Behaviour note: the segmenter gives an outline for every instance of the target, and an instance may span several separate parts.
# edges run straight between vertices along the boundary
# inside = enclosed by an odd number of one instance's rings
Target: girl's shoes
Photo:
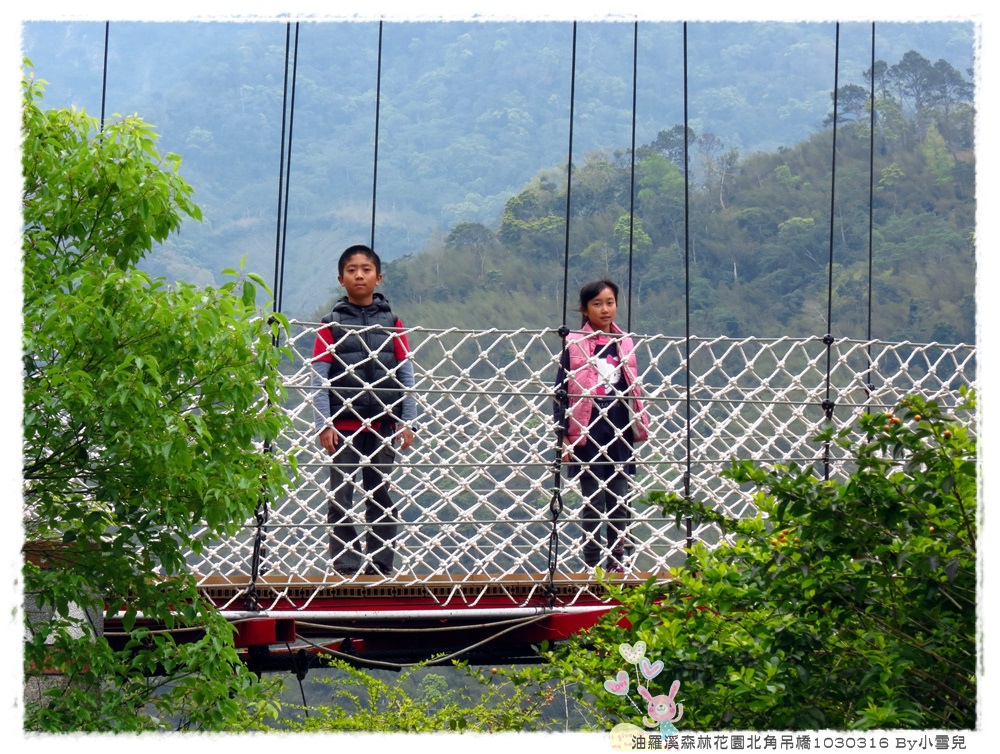
[[[612,551],[611,555],[607,560],[605,566],[605,571],[609,573],[624,573],[625,569],[624,565],[625,557],[625,553],[624,548],[617,548]]]

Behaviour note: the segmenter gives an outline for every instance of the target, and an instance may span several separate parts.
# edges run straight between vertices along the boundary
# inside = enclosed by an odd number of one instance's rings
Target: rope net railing
[[[478,330],[409,328],[405,331],[411,348],[418,416],[413,447],[397,454],[390,481],[398,528],[392,544],[396,552],[395,571],[375,582],[396,585],[491,583],[549,572],[549,540],[553,525],[549,512],[557,453],[553,401],[562,340],[557,330]],[[917,393],[951,407],[959,400],[959,386],[975,382],[975,350],[971,346],[852,340],[794,339],[679,338],[635,335],[640,374],[650,418],[650,439],[637,447],[636,497],[657,489],[684,494],[684,474],[690,474],[690,498],[739,517],[753,512],[751,493],[718,475],[731,459],[749,459],[762,464],[789,463],[824,465],[824,450],[814,439],[826,420],[823,404],[831,384],[835,426],[851,425],[863,412],[888,410],[907,394]],[[287,344],[297,357],[285,368],[286,405],[293,427],[272,443],[281,452],[297,456],[298,474],[283,498],[270,501],[265,526],[250,518],[239,535],[206,548],[190,565],[201,579],[246,586],[251,576],[255,541],[263,535],[258,573],[269,582],[321,586],[362,580],[333,570],[327,543],[332,525],[327,523],[330,457],[317,442],[311,360],[318,323],[292,321]],[[661,574],[682,562],[688,534],[654,507],[633,503],[628,532],[631,552],[627,568],[636,573]],[[559,544],[557,574],[587,582],[582,556],[581,501],[577,481],[564,471],[561,478],[563,509],[557,521]],[[364,539],[364,495],[355,491],[351,516]],[[692,538],[712,544],[721,536],[712,524],[694,527]],[[831,477],[843,476],[847,460],[833,449]]]

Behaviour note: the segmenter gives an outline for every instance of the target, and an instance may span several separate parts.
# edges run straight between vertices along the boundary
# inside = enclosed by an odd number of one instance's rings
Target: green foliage
[[[324,677],[317,682],[329,687],[329,703],[311,706],[308,716],[291,724],[291,729],[298,732],[376,732],[399,733],[436,732],[471,732],[488,733],[545,728],[546,724],[542,716],[545,705],[552,701],[553,693],[550,689],[499,683],[503,676],[496,668],[486,672],[472,669],[464,663],[455,663],[471,682],[471,689],[450,687],[443,675],[429,673],[420,678],[414,694],[406,690],[427,667],[427,663],[411,666],[389,681],[334,658],[329,664],[338,671],[335,675]]]
[[[586,280],[609,275],[626,285],[630,279],[631,326],[636,332],[683,333],[691,306],[699,337],[805,337],[832,331],[840,338],[975,342],[975,251],[968,241],[975,223],[974,154],[960,147],[964,138],[943,128],[944,113],[927,104],[919,116],[905,117],[891,98],[877,105],[884,119],[899,114],[900,122],[877,128],[875,196],[870,196],[870,127],[864,119],[840,125],[838,135],[837,192],[831,239],[830,197],[830,132],[819,133],[797,145],[743,157],[719,144],[716,136],[689,132],[690,143],[706,145],[704,174],[692,171],[688,188],[673,158],[683,129],[678,126],[637,150],[635,212],[629,216],[631,160],[626,152],[588,154],[574,167],[569,239],[566,234],[567,191],[565,170],[545,169],[506,202],[495,238],[478,224],[460,223],[441,245],[431,242],[422,253],[396,260],[386,267],[386,291],[411,321],[430,327],[555,327],[562,323],[562,280],[568,271],[570,291]],[[838,284],[832,292],[832,320],[826,316],[830,271]]]
[[[937,127],[933,125],[928,129],[921,151],[926,161],[928,170],[934,175],[937,182],[941,184],[949,183],[952,179],[951,172],[954,162],[949,152],[945,141]]]
[[[50,731],[141,730],[171,727],[211,730],[253,730],[275,711],[268,688],[247,671],[233,649],[231,626],[200,598],[185,558],[221,533],[233,533],[251,515],[261,495],[275,495],[288,479],[283,460],[260,450],[261,440],[275,437],[288,421],[278,407],[283,396],[277,366],[287,351],[272,345],[286,324],[280,316],[266,321],[258,310],[257,291],[267,289],[258,275],[229,271],[232,280],[214,289],[166,283],[134,269],[151,248],[179,228],[184,216],[200,218],[188,184],[178,175],[179,157],[157,155],[152,128],[135,116],[99,125],[80,111],[41,109],[42,85],[28,77],[23,80],[24,451],[23,456],[24,528],[32,556],[23,566],[26,601],[52,615],[46,620],[29,620],[25,652],[26,683],[52,668],[63,673],[65,682],[25,708],[25,729]],[[105,607],[109,613],[123,612],[126,635],[112,644],[79,615],[78,607]],[[135,620],[139,614],[165,628],[198,627],[190,644],[142,627]]]
[[[568,21],[530,23],[386,23],[382,64],[383,126],[379,133],[377,242],[385,260],[438,247],[439,239],[464,222],[482,223],[496,231],[507,200],[543,171],[558,164],[556,183],[564,183],[571,75],[571,29]],[[110,69],[118,112],[140,112],[157,125],[164,145],[185,155],[185,175],[196,184],[207,222],[171,237],[143,268],[173,278],[213,283],[213,274],[248,253],[256,269],[270,269],[274,249],[262,240],[275,225],[272,174],[281,136],[285,24],[185,24],[116,24],[112,31],[117,56]],[[756,209],[786,217],[804,216],[798,207],[771,207],[777,185],[744,170],[756,155],[791,150],[817,128],[831,108],[832,28],[809,22],[691,23],[689,128],[679,124],[682,87],[679,59],[664,69],[663,51],[681,52],[680,24],[641,20],[636,73],[640,163],[656,152],[680,168],[689,144],[693,209],[691,243],[699,257],[716,221],[729,232],[729,210]],[[328,257],[354,239],[368,238],[377,23],[321,22],[304,29],[297,79],[289,258],[282,299],[285,310],[301,318],[337,288]],[[882,25],[877,49],[895,57],[876,63],[876,166],[914,153],[930,124],[936,124],[964,177],[955,179],[968,207],[974,197],[974,103],[970,73],[975,51],[975,25],[967,21]],[[630,26],[595,22],[581,28],[573,125],[573,234],[590,222],[594,197],[607,197],[627,212],[629,177],[582,169],[598,148],[612,153],[619,167],[628,161],[634,43]],[[25,23],[23,44],[45,74],[57,78],[48,97],[98,108],[97,74],[78,61],[100,55],[104,29],[100,23]],[[866,29],[844,30],[839,121],[867,147],[869,85]],[[636,172],[644,228],[654,242],[649,260],[684,242],[683,194],[656,190],[658,169]],[[799,198],[828,225],[831,156],[828,130],[820,134],[809,171],[788,163],[804,189]],[[719,246],[722,264],[706,266],[718,288],[737,261],[741,284],[764,244],[732,232]],[[909,171],[900,206],[926,211],[928,194],[941,195],[925,170]],[[678,292],[658,282],[639,303],[644,313],[667,311]],[[610,223],[603,217],[571,244],[574,256],[598,240],[610,244]],[[563,235],[539,222],[525,236],[562,248]],[[847,181],[841,173],[836,186],[838,206],[847,192],[867,191],[867,177]],[[697,144],[707,130],[723,143],[704,162]],[[936,61],[917,89],[903,84],[909,67],[924,69]],[[670,281],[676,260],[660,257],[651,269]],[[779,306],[795,284],[790,276],[772,297]],[[734,147],[741,154],[735,175],[726,167]],[[913,49],[916,59],[901,66],[900,55]],[[403,309],[403,321],[428,324]],[[527,243],[516,251],[526,258],[535,251]],[[507,289],[494,288],[496,302]]]
[[[865,415],[854,429],[827,432],[817,440],[850,452],[855,467],[845,481],[822,480],[812,469],[791,464],[768,469],[738,461],[724,474],[741,483],[757,485],[757,516],[735,521],[671,494],[655,493],[646,501],[679,518],[691,515],[719,524],[728,535],[715,550],[699,543],[666,587],[651,581],[637,590],[608,586],[622,605],[590,631],[547,653],[551,665],[528,673],[536,679],[571,679],[596,699],[607,729],[619,721],[636,722],[636,713],[627,700],[604,692],[601,684],[623,666],[618,644],[645,641],[650,657],[664,660],[663,686],[678,678],[685,725],[693,729],[864,729],[883,728],[970,729],[976,727],[976,442],[965,421],[944,412],[934,401],[914,397],[903,400],[894,412]],[[975,410],[974,394],[964,391],[963,412]]]

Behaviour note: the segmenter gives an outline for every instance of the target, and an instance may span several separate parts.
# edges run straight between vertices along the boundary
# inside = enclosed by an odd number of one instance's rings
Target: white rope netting
[[[397,454],[391,489],[399,522],[394,573],[382,581],[395,584],[498,582],[510,577],[548,573],[556,444],[552,399],[562,341],[556,330],[433,330],[414,328],[406,330],[412,353],[418,414],[414,446]],[[959,385],[975,383],[975,351],[971,346],[839,340],[829,346],[821,339],[686,339],[656,335],[635,337],[639,367],[650,418],[650,439],[637,448],[636,496],[659,489],[683,494],[685,474],[690,473],[690,498],[740,517],[752,511],[751,493],[718,476],[731,459],[751,459],[760,463],[822,464],[825,449],[813,441],[825,421],[824,400],[833,401],[835,426],[851,425],[865,410],[887,410],[906,394],[917,393],[951,407],[957,402]],[[293,428],[274,442],[279,451],[297,456],[299,474],[285,496],[269,503],[260,573],[270,579],[303,577],[313,584],[344,583],[346,577],[333,571],[328,551],[329,457],[316,440],[310,360],[318,323],[293,321],[288,345],[298,356],[286,369],[287,404]],[[633,546],[628,567],[635,572],[660,573],[682,562],[687,533],[655,508],[635,503],[628,535]],[[251,573],[257,522],[251,518],[238,536],[208,548],[192,566],[200,576],[245,584]],[[564,473],[561,479],[563,509],[558,518],[557,575],[582,574],[579,485]],[[364,498],[356,491],[351,517],[364,538]],[[693,538],[711,543],[718,540],[718,530],[707,524],[693,528]],[[843,460],[832,447],[832,476],[842,475]]]

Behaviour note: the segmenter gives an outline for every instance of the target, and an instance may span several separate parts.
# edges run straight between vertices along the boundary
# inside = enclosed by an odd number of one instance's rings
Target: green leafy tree
[[[886,193],[890,198],[894,213],[898,204],[897,188],[905,178],[905,174],[898,164],[894,162],[887,165],[881,170],[877,190]]]
[[[329,703],[312,705],[307,716],[291,725],[292,730],[299,732],[378,732],[401,733],[438,732],[476,732],[487,733],[547,729],[554,724],[544,717],[547,706],[553,702],[555,692],[547,686],[501,684],[502,674],[496,669],[486,672],[472,669],[464,663],[454,663],[466,672],[469,684],[449,689],[442,675],[430,674],[422,678],[414,695],[407,691],[414,677],[426,667],[426,663],[406,668],[391,682],[335,658],[329,665],[337,671],[325,676],[317,682],[329,688]]]
[[[845,481],[827,480],[813,468],[792,464],[765,469],[737,461],[725,474],[739,483],[757,485],[758,515],[737,521],[672,494],[656,493],[647,500],[671,515],[712,521],[729,533],[715,550],[698,544],[667,586],[651,581],[639,589],[608,588],[624,607],[605,616],[595,628],[548,653],[549,667],[526,671],[535,680],[556,678],[574,681],[582,694],[595,698],[607,730],[620,721],[636,722],[636,712],[625,698],[605,692],[602,684],[624,666],[619,644],[645,641],[650,659],[663,659],[663,688],[680,679],[678,701],[684,704],[683,724],[693,729],[968,729],[976,727],[976,500],[976,442],[968,421],[947,413],[934,401],[913,397],[903,400],[894,412],[865,414],[854,428],[826,431],[817,439],[849,453],[855,468]],[[964,414],[975,410],[974,394],[962,390],[967,400],[957,409]]]
[[[557,258],[562,247],[565,231],[565,193],[561,193],[563,206],[562,210],[556,209],[560,196],[560,186],[556,184],[546,175],[534,182],[519,194],[509,199],[505,205],[497,237],[504,245],[523,247],[535,260],[548,261]]]
[[[940,114],[937,127],[952,149],[970,148],[973,141],[973,135],[968,128],[962,128],[962,117],[954,117],[970,110],[974,99],[974,84],[966,81],[952,65],[940,58],[934,65],[935,76],[932,97],[933,105]]]
[[[921,146],[920,150],[926,162],[927,168],[934,177],[938,184],[947,184],[953,180],[951,173],[953,162],[952,158],[947,149],[945,142],[936,126],[931,125]]]
[[[497,252],[499,248],[499,244],[494,234],[490,230],[480,223],[468,222],[462,222],[455,226],[445,239],[445,247],[453,251],[466,250],[475,254],[480,263],[480,279],[485,280],[491,255]]]
[[[200,218],[188,184],[177,174],[180,158],[156,153],[153,130],[136,116],[118,119],[102,128],[84,112],[40,107],[44,87],[29,74],[22,80],[24,317],[23,324],[24,424],[23,466],[24,580],[26,610],[43,612],[45,620],[26,620],[25,685],[35,689],[43,673],[54,669],[63,679],[26,702],[24,728],[41,731],[126,731],[169,728],[242,731],[258,727],[275,711],[269,690],[237,659],[230,624],[199,596],[185,559],[221,534],[234,534],[253,512],[261,495],[275,495],[287,479],[282,460],[258,447],[262,439],[276,437],[287,421],[278,407],[283,394],[277,368],[286,349],[272,346],[285,324],[280,316],[267,321],[258,314],[256,294],[264,286],[258,275],[239,276],[217,288],[166,284],[137,270],[135,264],[188,218]],[[124,636],[107,636],[80,611],[92,606],[99,615],[106,606],[109,613],[123,613]],[[167,631],[151,630],[140,615]],[[169,629],[195,629],[175,635]]]
[[[870,100],[870,93],[866,88],[856,84],[848,84],[837,89],[837,114],[838,126],[844,122],[859,122],[868,117]],[[823,121],[824,126],[830,126],[835,121],[832,110]],[[831,100],[835,95],[831,94]]]
[[[679,124],[668,129],[660,131],[654,141],[637,150],[641,158],[645,158],[650,153],[661,153],[668,157],[682,172],[685,167],[685,144],[690,151],[691,146],[697,139],[695,132],[691,129]]]
[[[660,239],[661,243],[683,242],[684,198],[684,183],[682,171],[661,154],[653,154],[642,159],[639,165],[639,179],[638,204],[644,227],[651,237]]]
[[[904,101],[912,104],[918,140],[922,140],[927,116],[926,107],[933,99],[939,75],[930,62],[916,51],[911,50],[904,54],[898,63],[890,67],[888,75],[897,88],[901,97]]]
[[[634,253],[644,251],[652,245],[652,241],[643,228],[641,220],[624,213],[615,221],[614,232],[619,252],[623,254]]]

